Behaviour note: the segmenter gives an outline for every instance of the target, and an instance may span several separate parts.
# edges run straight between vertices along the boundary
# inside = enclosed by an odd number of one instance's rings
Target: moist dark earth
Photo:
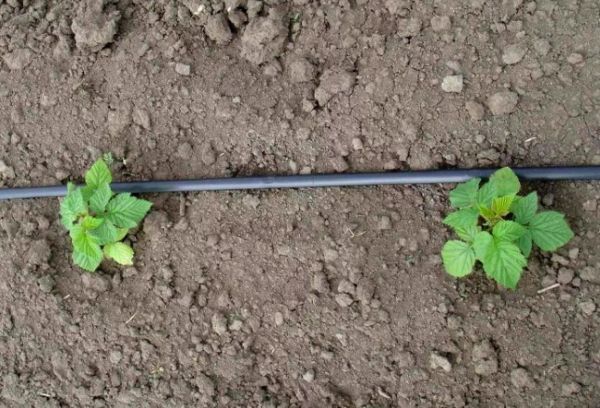
[[[505,291],[486,279],[481,270],[458,282],[445,274],[438,252],[450,233],[440,222],[447,210],[450,185],[148,195],[154,210],[129,239],[136,252],[135,267],[120,267],[107,261],[96,274],[84,273],[70,262],[70,239],[58,221],[59,199],[0,202],[0,407],[600,407],[600,287],[599,184],[565,182],[525,185],[539,191],[544,206],[565,212],[577,236],[556,254],[534,253],[517,291]],[[104,151],[113,153],[117,180],[161,179],[472,167],[600,164],[600,3],[596,0],[342,0],[338,1],[216,0],[90,1],[0,0],[0,186],[56,185],[77,179]]]

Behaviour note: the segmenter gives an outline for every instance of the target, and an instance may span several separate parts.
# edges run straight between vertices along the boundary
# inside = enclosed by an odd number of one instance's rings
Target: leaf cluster
[[[152,202],[133,197],[130,193],[115,194],[111,189],[112,176],[109,168],[104,159],[100,159],[85,173],[85,186],[76,186],[72,183],[68,183],[67,187],[68,191],[60,206],[61,222],[69,232],[73,247],[73,262],[87,271],[95,271],[105,257],[112,259],[122,265],[132,265],[134,252],[131,247],[122,241],[126,236],[131,228],[136,227],[150,209]]]
[[[565,219],[563,214],[555,211],[546,211],[538,212],[538,196],[535,191],[525,196],[518,195],[521,185],[517,176],[510,168],[502,168],[494,173],[487,182],[481,185],[481,179],[474,178],[458,186],[450,192],[450,204],[457,210],[447,215],[443,222],[454,230],[460,239],[447,241],[441,253],[444,266],[447,272],[454,277],[464,277],[472,272],[477,261],[481,262],[486,275],[506,288],[516,288],[534,244],[544,251],[554,251],[572,239],[573,233]]]

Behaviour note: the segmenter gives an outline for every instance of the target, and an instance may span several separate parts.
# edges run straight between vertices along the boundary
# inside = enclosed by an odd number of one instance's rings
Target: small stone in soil
[[[304,381],[309,382],[309,383],[313,381],[315,377],[315,373],[314,370],[310,369],[311,370],[307,370],[302,376]]]
[[[587,300],[589,301],[584,301],[578,304],[579,309],[583,312],[582,313],[588,316],[592,315],[595,311],[596,310],[596,306],[594,302],[591,300]]]
[[[222,13],[218,13],[209,17],[205,27],[205,30],[208,37],[219,45],[224,45],[228,43],[232,40],[233,36],[231,30],[227,21],[225,17]]]
[[[341,294],[337,294],[335,297],[336,302],[342,307],[346,307],[350,306],[353,302],[353,301],[352,297],[347,294],[343,293]]]
[[[577,394],[581,391],[581,387],[578,383],[574,382],[569,382],[571,383],[564,384],[562,385],[561,390],[561,394],[564,396],[570,396],[576,394]]]
[[[280,312],[276,312],[274,315],[274,321],[276,326],[281,326],[284,322],[284,317],[282,313]]]
[[[513,44],[506,47],[503,52],[502,59],[505,64],[509,65],[516,64],[522,60],[528,50],[523,46],[519,44]]]
[[[345,279],[342,279],[338,285],[338,292],[343,293],[347,293],[353,295],[355,292],[355,288],[354,284],[349,281]]]
[[[450,372],[452,369],[452,365],[448,358],[436,352],[432,352],[430,356],[430,366],[433,370],[434,369],[440,368],[446,372]]]
[[[175,72],[183,76],[189,76],[191,72],[191,70],[190,65],[181,63],[176,63],[175,66]]]
[[[576,65],[581,65],[584,61],[584,57],[582,54],[576,53],[572,53],[567,57],[567,61],[569,64]]]
[[[443,78],[442,82],[441,87],[444,92],[451,93],[458,93],[462,92],[463,88],[463,75],[450,75]]]
[[[381,231],[388,230],[390,230],[392,227],[391,221],[390,217],[386,216],[381,216],[379,219],[377,226],[377,229]]]
[[[579,277],[584,281],[591,282],[596,284],[600,284],[600,267],[598,266],[594,267],[588,266],[582,269],[579,273]]]
[[[211,320],[211,324],[214,331],[216,333],[219,335],[224,335],[227,331],[227,321],[224,315],[220,313],[216,313],[212,316]]]
[[[574,271],[568,268],[562,267],[559,271],[557,278],[557,282],[561,284],[567,284],[571,282],[574,277]]]
[[[535,387],[535,383],[531,376],[527,370],[523,368],[517,368],[512,370],[510,376],[511,382],[514,387],[518,389],[522,389],[533,388]]]
[[[41,291],[45,293],[51,293],[55,286],[55,281],[51,275],[45,275],[41,277],[37,280],[37,281]]]
[[[479,103],[475,101],[472,100],[465,103],[465,107],[471,119],[475,121],[479,121],[483,119],[485,114],[485,110],[483,106]]]
[[[551,193],[547,193],[549,194],[545,194],[542,199],[542,204],[545,206],[552,206],[554,203],[554,195]]]
[[[518,102],[518,96],[515,92],[507,91],[503,91],[494,94],[489,97],[487,101],[488,107],[494,116],[506,115],[514,112]]]

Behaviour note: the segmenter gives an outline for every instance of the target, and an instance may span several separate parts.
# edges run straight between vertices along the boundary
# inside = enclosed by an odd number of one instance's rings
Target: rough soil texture
[[[459,283],[444,274],[438,253],[449,233],[440,222],[447,209],[447,186],[220,193],[149,196],[155,209],[131,239],[137,254],[134,269],[107,263],[97,275],[84,274],[71,264],[69,239],[57,220],[58,199],[0,203],[0,407],[599,407],[600,395],[600,284],[599,185],[594,183],[558,183],[530,186],[539,190],[545,205],[565,212],[578,236],[555,256],[536,252],[517,292],[502,291],[479,272]],[[120,159],[114,171],[120,179],[175,178],[507,165],[600,164],[600,3],[596,0],[323,0],[209,0],[103,1],[0,0],[0,184],[7,186],[55,184],[78,178],[101,152],[110,151]],[[557,282],[560,286],[540,294],[536,292]]]

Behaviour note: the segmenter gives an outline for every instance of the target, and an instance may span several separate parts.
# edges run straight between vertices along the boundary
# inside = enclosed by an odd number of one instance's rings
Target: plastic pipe
[[[497,168],[489,169],[461,169],[364,173],[330,174],[280,176],[262,176],[227,178],[180,180],[148,181],[116,182],[111,185],[114,192],[145,193],[242,190],[333,187],[387,185],[453,183],[462,182],[474,177],[488,178]],[[531,181],[588,180],[600,180],[600,166],[581,166],[577,167],[532,167],[512,168],[521,179]],[[57,197],[66,195],[66,185],[58,186],[0,188],[0,200],[49,197]]]

